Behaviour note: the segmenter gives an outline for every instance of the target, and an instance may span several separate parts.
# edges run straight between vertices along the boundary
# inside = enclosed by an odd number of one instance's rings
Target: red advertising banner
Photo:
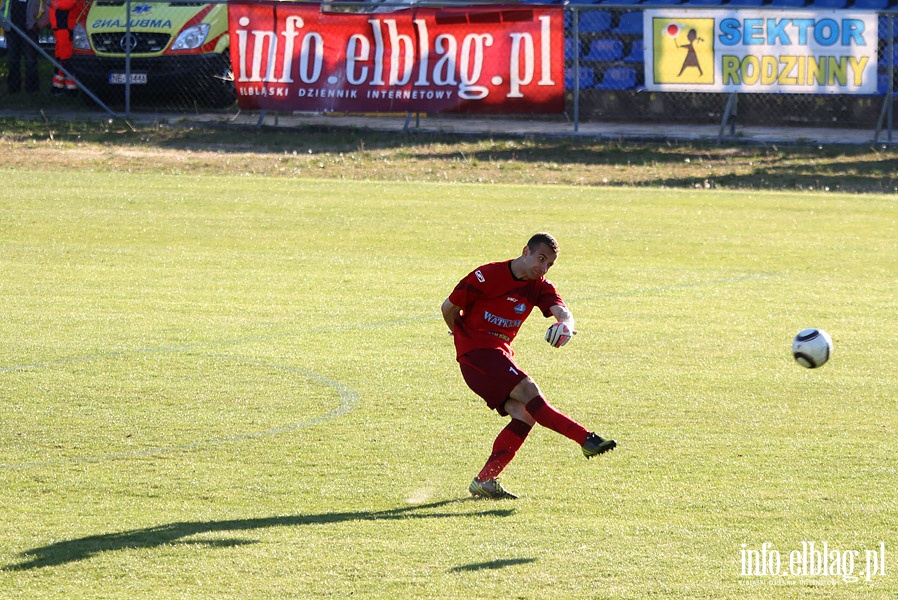
[[[521,8],[503,5],[456,8],[410,8],[391,12],[353,13],[324,11],[321,5],[282,2],[244,3],[229,1],[231,58],[240,108],[251,109],[357,112],[559,113],[564,110],[563,12],[560,7]]]

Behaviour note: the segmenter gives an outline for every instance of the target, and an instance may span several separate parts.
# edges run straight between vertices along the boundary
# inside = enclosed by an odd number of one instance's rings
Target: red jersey
[[[485,264],[474,270],[459,282],[449,297],[449,301],[462,309],[463,313],[454,330],[454,339],[458,358],[473,350],[480,349],[499,349],[510,357],[514,355],[511,345],[521,326],[534,307],[538,307],[547,318],[551,315],[550,308],[556,305],[565,306],[554,285],[544,278],[537,280],[519,280],[513,276],[511,268],[512,260]]]

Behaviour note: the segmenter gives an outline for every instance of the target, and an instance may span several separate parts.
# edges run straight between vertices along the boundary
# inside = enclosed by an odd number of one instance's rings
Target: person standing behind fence
[[[22,90],[22,78],[21,63],[23,57],[25,67],[24,90],[30,93],[38,92],[40,88],[38,69],[38,52],[37,48],[40,30],[49,24],[49,0],[4,0],[2,12],[4,18],[23,32],[27,39],[9,27],[6,32],[8,69],[7,86],[9,93],[14,94]]]
[[[62,69],[71,72],[69,66],[73,51],[72,35],[75,24],[83,8],[83,0],[52,0],[50,18],[55,37],[55,50],[54,55],[62,67],[57,69],[54,75],[52,84],[54,94],[62,94],[67,92],[71,94],[77,93],[77,87],[74,81]]]

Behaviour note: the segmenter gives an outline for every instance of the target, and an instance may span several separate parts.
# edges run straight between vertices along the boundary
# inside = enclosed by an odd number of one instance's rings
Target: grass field
[[[19,169],[2,171],[5,192],[0,211],[0,596],[11,598],[747,598],[895,598],[898,587],[898,442],[896,288],[898,281],[898,200],[896,196],[571,187],[346,181],[287,177]],[[541,340],[548,323],[533,315],[517,340],[517,358],[558,408],[620,444],[614,453],[587,462],[573,443],[537,428],[502,478],[520,501],[470,501],[466,490],[503,422],[468,391],[458,371],[438,306],[461,277],[481,262],[514,257],[535,230],[553,231],[563,248],[551,276],[577,317],[579,336],[558,351]],[[792,335],[808,325],[824,328],[835,338],[834,358],[818,371],[799,368],[788,353]],[[827,546],[826,572],[800,557]],[[772,568],[779,555],[781,575],[745,568],[746,556]]]

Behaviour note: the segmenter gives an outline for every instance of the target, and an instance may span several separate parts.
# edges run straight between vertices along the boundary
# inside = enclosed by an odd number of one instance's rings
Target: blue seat
[[[585,10],[580,13],[579,30],[582,33],[600,33],[609,30],[611,25],[611,13],[606,11],[598,10]]]
[[[890,0],[855,0],[854,8],[864,10],[881,10],[886,8],[889,6]]]
[[[621,14],[618,26],[612,32],[616,34],[634,34],[643,35],[643,16],[642,12],[627,12],[622,14]]]
[[[888,47],[885,47],[882,52],[883,55],[878,64],[878,66],[886,69],[889,65]],[[898,67],[898,44],[893,44],[892,47],[893,63],[892,63],[894,67]]]
[[[642,0],[642,5],[657,6],[667,6],[678,5],[682,3],[682,0]]]
[[[575,57],[579,56],[581,51],[580,44],[579,40],[572,38],[565,37],[564,42],[564,59],[568,61],[572,61]]]
[[[753,7],[759,6],[763,5],[763,0],[729,0],[728,5],[732,6]]]
[[[891,84],[891,78],[889,74],[882,73],[878,75],[878,84],[877,89],[878,93],[884,95],[888,93],[890,82]]]
[[[615,67],[605,70],[601,83],[594,86],[598,89],[611,90],[626,90],[636,88],[636,70],[626,67]]]
[[[888,33],[889,17],[879,17],[878,22],[878,35],[879,39],[887,40],[889,36]],[[892,24],[893,29],[892,34],[894,36],[898,36],[898,18],[894,18]]]
[[[627,63],[644,63],[644,42],[642,38],[634,40],[632,43],[629,54],[622,60]]]
[[[598,4],[599,3],[603,3],[616,6],[629,5],[633,5],[640,4],[641,0],[599,0]]]
[[[718,6],[723,4],[724,0],[685,0],[684,4],[691,6]]]
[[[594,87],[595,83],[595,74],[592,68],[584,67],[579,67],[579,86],[581,89]],[[573,67],[567,67],[565,70],[565,89],[573,89],[578,82],[575,79],[577,72]]]
[[[841,9],[847,7],[847,0],[811,0],[810,6],[821,9]]]
[[[611,29],[611,13],[603,10],[584,10],[580,15],[580,33],[602,33]]]
[[[798,7],[802,7],[806,5],[806,0],[770,0],[769,6],[774,8],[785,7],[789,8]]]
[[[599,61],[613,61],[620,60],[623,56],[623,44],[620,40],[604,39],[594,40],[591,44],[588,54],[583,57],[584,60]]]

